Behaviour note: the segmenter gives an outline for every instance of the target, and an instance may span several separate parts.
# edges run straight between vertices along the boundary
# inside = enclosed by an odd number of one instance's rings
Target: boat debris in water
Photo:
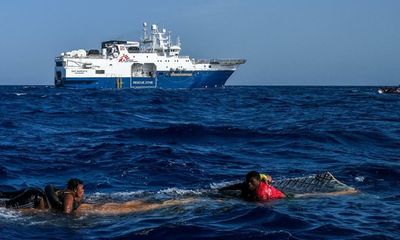
[[[275,181],[273,182],[273,186],[284,192],[287,195],[292,196],[321,195],[328,194],[333,195],[352,194],[357,192],[356,189],[345,184],[336,179],[329,171],[322,173],[305,177],[292,178]]]
[[[400,94],[400,86],[396,87],[383,87],[378,89],[378,93],[382,94],[386,93],[387,94]]]

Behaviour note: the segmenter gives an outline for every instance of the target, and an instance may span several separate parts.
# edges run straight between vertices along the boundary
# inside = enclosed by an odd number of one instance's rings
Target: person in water
[[[187,199],[169,200],[159,203],[152,203],[140,200],[136,200],[120,203],[107,203],[97,204],[83,203],[84,195],[84,182],[76,178],[73,178],[68,181],[66,189],[62,190],[58,190],[51,185],[46,186],[44,191],[38,188],[29,188],[17,191],[9,192],[0,192],[0,199],[6,199],[0,202],[0,207],[3,207],[17,209],[28,211],[33,209],[42,210],[50,209],[64,212],[68,214],[72,213],[83,214],[91,213],[100,214],[121,214],[128,213],[151,210],[171,206],[184,204],[193,200],[194,199]]]
[[[84,182],[79,179],[73,178],[68,181],[66,189],[62,191],[56,192],[57,198],[55,199],[60,201],[58,203],[53,202],[53,206],[52,203],[48,197],[50,207],[52,207],[57,206],[59,210],[61,209],[65,213],[70,213],[74,210],[77,210],[81,204],[84,196],[84,187],[83,183]],[[48,189],[52,186],[51,185],[46,187],[45,190],[48,196],[51,194],[51,189]]]
[[[69,213],[73,210],[77,209],[81,203],[84,193],[83,183],[80,179],[73,178],[68,181],[66,190],[57,190],[51,185],[46,186],[44,190],[37,188],[28,188],[17,191],[7,192],[0,192],[0,198],[4,199],[1,205],[7,208],[22,209],[54,209]]]
[[[244,182],[232,185],[218,189],[221,191],[232,190],[240,190],[240,197],[248,201],[265,201],[269,200],[285,198],[286,196],[285,194],[276,188],[271,185],[272,181],[271,176],[259,173],[255,171],[252,171],[247,173],[246,177]]]

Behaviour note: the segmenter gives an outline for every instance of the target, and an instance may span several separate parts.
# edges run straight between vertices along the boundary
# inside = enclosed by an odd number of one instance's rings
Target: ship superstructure
[[[126,41],[114,40],[102,42],[101,46],[101,50],[91,50],[87,51],[82,49],[61,53],[61,56],[56,57],[55,78],[55,86],[60,87],[83,88],[200,88],[223,87],[227,80],[240,64],[244,64],[247,61],[243,59],[222,59],[196,60],[187,56],[181,56],[181,43],[178,37],[174,44],[171,40],[171,32],[167,32],[165,29],[159,30],[157,25],[153,24],[149,33],[146,22],[143,25],[143,38],[139,41]]]

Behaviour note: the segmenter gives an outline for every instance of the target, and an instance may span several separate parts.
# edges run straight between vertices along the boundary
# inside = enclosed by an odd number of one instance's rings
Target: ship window
[[[62,67],[63,66],[63,62],[61,61],[57,61],[56,64],[57,67]]]
[[[98,74],[104,74],[105,72],[105,70],[96,70],[95,73]]]
[[[127,48],[129,54],[130,53],[138,53],[139,52],[139,48],[138,47],[134,47],[132,46]]]
[[[209,68],[211,68],[211,65],[209,65]]]

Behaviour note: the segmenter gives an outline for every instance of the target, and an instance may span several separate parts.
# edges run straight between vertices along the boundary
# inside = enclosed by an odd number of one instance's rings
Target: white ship
[[[146,22],[143,25],[143,38],[139,41],[128,41],[112,40],[101,43],[101,50],[91,50],[87,51],[82,49],[62,53],[56,58],[55,77],[55,84],[57,87],[80,88],[206,88],[223,87],[227,80],[240,64],[244,64],[247,61],[243,59],[222,59],[196,60],[187,56],[180,56],[181,44],[178,37],[174,44],[171,40],[171,32],[167,32],[165,29],[159,30],[157,25],[153,24],[149,34]]]

